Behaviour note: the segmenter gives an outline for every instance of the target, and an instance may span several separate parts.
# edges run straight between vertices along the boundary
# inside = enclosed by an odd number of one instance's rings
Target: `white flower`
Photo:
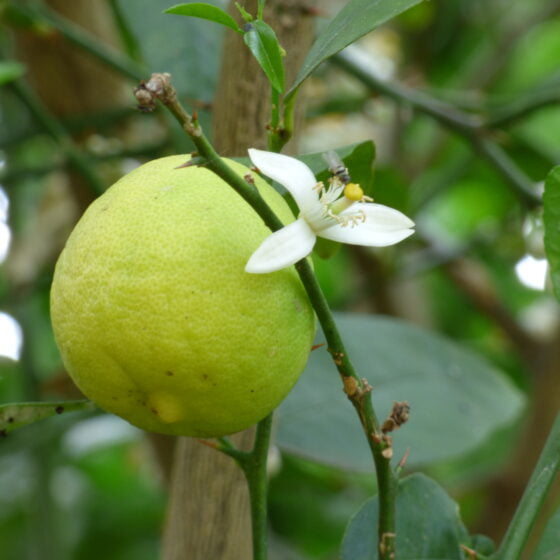
[[[327,188],[316,180],[312,172],[303,162],[285,155],[253,149],[249,149],[249,155],[253,163],[260,171],[286,188],[293,197],[299,208],[300,214],[297,220],[267,237],[250,258],[245,268],[249,273],[269,273],[292,265],[310,254],[318,236],[334,241],[356,245],[381,247],[396,244],[412,234],[414,223],[399,211],[373,202],[363,195],[361,188],[353,183],[345,184],[334,176]]]

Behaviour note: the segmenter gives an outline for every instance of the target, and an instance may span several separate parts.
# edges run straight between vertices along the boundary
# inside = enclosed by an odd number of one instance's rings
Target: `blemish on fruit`
[[[169,424],[182,420],[184,417],[184,409],[181,402],[173,395],[162,391],[157,391],[149,395],[148,400],[148,404],[151,411],[164,423]]]
[[[64,406],[59,405],[59,406],[56,407],[55,410],[56,413],[59,414],[63,413],[65,409]]]
[[[3,430],[0,430],[0,438],[4,438],[8,435],[6,430],[5,429],[1,429]]]
[[[169,370],[168,369],[165,373],[165,375],[170,376],[174,376],[174,372],[173,372]]]
[[[14,422],[14,418],[13,417],[9,417],[7,420],[8,423],[12,423]]]

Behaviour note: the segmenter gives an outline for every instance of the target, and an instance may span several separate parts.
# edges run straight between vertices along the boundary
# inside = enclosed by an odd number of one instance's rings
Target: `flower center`
[[[366,220],[366,216],[362,209],[357,207],[355,212],[348,212],[343,215],[340,215],[343,211],[349,208],[357,202],[369,202],[373,200],[366,196],[361,188],[358,184],[352,183],[345,184],[336,176],[329,180],[329,187],[326,189],[323,183],[318,183],[315,188],[319,195],[319,201],[321,205],[321,215],[306,216],[308,221],[316,232],[339,223],[342,227],[348,226],[355,227]]]

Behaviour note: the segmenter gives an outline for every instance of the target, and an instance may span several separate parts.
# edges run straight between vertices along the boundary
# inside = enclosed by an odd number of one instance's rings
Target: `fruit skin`
[[[177,169],[189,156],[176,155],[151,161],[122,178],[88,208],[69,238],[56,266],[51,293],[51,314],[55,337],[67,370],[82,392],[99,406],[148,431],[200,437],[211,437],[234,433],[251,426],[272,411],[293,387],[307,360],[315,331],[314,315],[294,267],[265,275],[247,274],[243,268],[252,253],[270,232],[252,208],[228,185],[210,171],[196,166]],[[257,189],[285,224],[295,220],[286,203],[274,189],[253,173]],[[246,167],[230,161],[226,162],[240,174],[250,173]]]

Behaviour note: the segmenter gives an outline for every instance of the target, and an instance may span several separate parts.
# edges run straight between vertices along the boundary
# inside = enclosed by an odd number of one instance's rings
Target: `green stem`
[[[497,560],[518,560],[531,533],[532,528],[549,489],[560,469],[560,413],[554,423],[533,473],[504,538],[498,550],[493,557]]]
[[[68,160],[69,164],[79,173],[81,174],[85,181],[94,193],[98,195],[104,192],[104,184],[89,161],[75,145],[72,139],[64,128],[56,118],[50,113],[31,89],[21,81],[12,82],[9,86],[26,106],[37,121],[45,130],[60,146]]]
[[[488,138],[478,136],[471,140],[473,146],[478,152],[482,156],[508,181],[510,185],[515,186],[518,194],[522,195],[525,201],[530,208],[536,207],[542,205],[542,200],[534,193],[534,186],[532,182],[503,149],[499,145]]]
[[[432,117],[450,130],[466,139],[502,176],[528,206],[533,207],[540,205],[542,201],[534,191],[534,184],[506,153],[494,141],[487,137],[488,133],[481,118],[463,112],[453,106],[433,98],[428,95],[379,78],[370,68],[364,65],[350,48],[331,57],[333,62],[358,79],[368,87],[385,95],[401,103],[406,103],[415,109]]]
[[[560,103],[560,96],[559,87],[546,86],[534,91],[532,91],[515,100],[492,111],[486,119],[486,125],[490,128],[498,128],[508,126],[520,119],[547,106]]]
[[[283,123],[282,125],[286,142],[292,137],[294,131],[295,109],[295,95],[291,95],[290,97],[284,99],[283,114]],[[299,90],[295,90],[296,92]]]
[[[114,21],[124,47],[129,58],[140,66],[145,66],[140,45],[135,35],[129,25],[127,19],[122,10],[118,1],[119,0],[109,0],[109,6],[112,12]]]
[[[50,173],[64,169],[64,162],[58,162],[47,165],[39,166],[24,166],[20,167],[10,166],[4,172],[0,172],[0,184],[3,184],[9,191],[11,184],[28,177],[32,178],[41,177]],[[153,159],[165,149],[169,147],[169,141],[165,139],[158,142],[141,145],[135,148],[129,148],[114,152],[99,154],[92,154],[91,157],[92,162],[103,162],[115,160],[123,158],[134,158],[144,156],[148,156]]]
[[[385,549],[384,554],[380,550],[381,558],[391,558],[394,553],[395,518],[396,477],[390,465],[390,457],[386,457],[382,454],[388,447],[380,438],[380,430],[379,423],[374,410],[371,398],[371,389],[365,380],[360,379],[347,352],[335,322],[333,315],[315,274],[308,261],[304,258],[295,265],[320,323],[328,345],[328,349],[342,379],[345,392],[352,403],[358,415],[374,461],[379,495],[379,522],[378,531],[379,543],[384,543]]]
[[[264,11],[266,0],[258,0],[257,19],[262,20],[264,19]]]
[[[283,145],[281,137],[283,132],[280,127],[280,94],[275,89],[271,87],[271,117],[269,125],[268,138],[268,150],[275,152],[279,152]]]
[[[394,558],[395,550],[395,512],[396,478],[390,466],[390,445],[383,439],[371,400],[371,388],[367,382],[359,377],[348,355],[328,304],[310,264],[304,259],[295,265],[297,271],[319,320],[328,344],[328,348],[342,380],[344,391],[355,408],[361,423],[371,451],[375,465],[378,483],[380,506],[379,527],[380,559],[387,560]],[[285,226],[264,201],[256,189],[227,165],[220,157],[206,138],[198,125],[178,102],[176,93],[169,80],[169,74],[153,74],[151,80],[146,85],[147,91],[158,92],[157,96],[172,113],[193,141],[205,166],[234,188],[239,195],[250,204],[268,227],[273,231],[280,229]]]
[[[253,552],[253,560],[267,560],[267,497],[268,493],[267,462],[273,415],[271,414],[257,424],[254,447],[244,460],[238,461],[245,475],[249,489],[251,513]]]

